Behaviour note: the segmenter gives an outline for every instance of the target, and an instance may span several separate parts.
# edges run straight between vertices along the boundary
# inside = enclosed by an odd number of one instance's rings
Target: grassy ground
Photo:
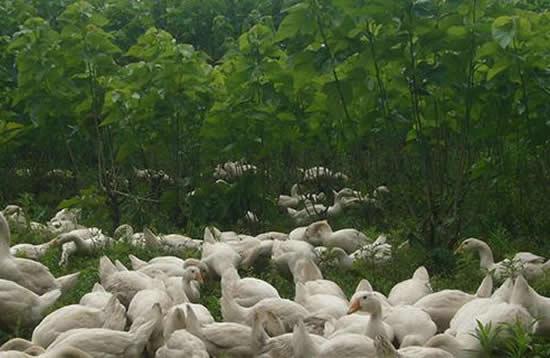
[[[395,253],[391,261],[383,265],[376,266],[358,262],[350,271],[345,271],[333,265],[329,257],[324,257],[320,265],[325,278],[332,280],[339,284],[348,296],[353,293],[358,282],[364,278],[368,279],[376,290],[387,294],[393,285],[410,277],[418,265],[425,265],[430,269],[432,287],[436,290],[447,288],[459,289],[474,293],[483,277],[478,268],[477,258],[470,256],[453,257],[442,253],[440,258],[432,253],[428,256],[425,251],[415,246]],[[63,295],[53,309],[70,304],[77,303],[84,294],[90,291],[94,283],[99,281],[98,273],[99,255],[91,257],[75,255],[67,267],[59,267],[60,248],[53,248],[43,257],[42,261],[56,277],[77,271],[81,272],[78,284],[70,293]],[[282,296],[293,299],[294,295],[294,286],[290,277],[284,277],[271,266],[269,260],[263,260],[248,270],[240,272],[242,276],[253,276],[266,280],[275,286]],[[142,259],[147,260],[167,253],[160,251],[139,249],[130,246],[123,242],[118,242],[104,253],[113,260],[117,259],[131,268],[128,255],[132,254]],[[532,352],[519,355],[511,354],[502,351],[488,356],[503,357],[550,357],[550,340],[545,341],[522,333],[522,336],[517,338],[518,342],[528,339],[528,344]],[[221,320],[218,298],[221,296],[219,282],[209,281],[202,290],[202,302],[212,313],[217,320]],[[541,295],[550,296],[550,275],[533,282],[533,286]],[[24,242],[39,242],[43,239],[28,233],[13,233],[12,244]],[[29,338],[32,331],[25,330],[18,332],[7,333],[0,332],[0,343],[14,336]],[[177,255],[183,257],[199,257],[199,252],[188,251]]]

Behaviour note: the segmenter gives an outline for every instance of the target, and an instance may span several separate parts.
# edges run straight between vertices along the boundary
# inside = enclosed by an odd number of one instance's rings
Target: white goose
[[[268,321],[273,319],[273,317],[267,317],[272,314],[269,312],[257,312],[254,319],[252,333],[252,345],[254,353],[261,358],[295,358],[293,343],[292,341],[293,337],[293,333],[287,333],[273,337],[271,337],[265,332],[264,324]],[[317,335],[311,335],[314,345],[320,346],[326,342],[326,339]]]
[[[322,204],[317,204],[307,203],[303,209],[299,210],[291,208],[287,208],[287,213],[297,224],[301,225],[309,223],[321,217],[335,217],[339,215],[347,208],[355,205],[362,200],[361,199],[335,196],[333,205],[327,207]]]
[[[534,332],[539,335],[547,337],[550,337],[550,298],[538,294],[527,282],[521,275],[516,280],[510,302],[513,304],[519,304],[526,308],[529,312],[536,320],[534,328]]]
[[[66,233],[61,234],[58,238],[54,240],[54,245],[62,245],[62,250],[61,259],[59,263],[60,266],[66,266],[69,262],[70,256],[79,253],[87,255],[92,255],[98,253],[111,246],[115,240],[103,234],[100,229],[94,227],[92,228],[77,229]]]
[[[348,314],[336,320],[330,320],[325,323],[324,331],[324,335],[327,336],[344,333],[348,333],[365,334],[365,327],[368,325],[371,318],[370,313],[364,310],[358,310],[350,314],[348,309]],[[351,297],[350,302],[359,302],[363,296],[367,295],[375,299],[380,304],[382,312],[380,317],[385,317],[391,311],[392,307],[387,300],[387,298],[382,294],[373,290],[367,279],[362,279],[358,285],[355,292]]]
[[[458,331],[464,331],[470,324],[472,320],[472,317],[476,317],[484,312],[488,311],[488,308],[495,304],[509,302],[513,292],[513,280],[509,278],[504,281],[504,282],[493,294],[492,296],[485,298],[476,298],[464,304],[454,315],[449,324],[449,328],[444,332],[455,336]]]
[[[285,241],[272,241],[271,260],[280,271],[290,273],[297,261],[302,258],[309,258],[314,261],[318,261],[318,256],[314,250],[313,246],[307,242],[295,240],[289,240]]]
[[[111,296],[107,304],[104,308],[94,308],[85,306],[78,304],[65,306],[47,315],[34,330],[32,336],[32,342],[42,347],[46,348],[61,334],[72,329],[81,328],[106,328],[121,331],[125,329],[126,323],[126,310],[118,301],[115,296]]]
[[[216,357],[221,355],[229,357],[242,358],[253,358],[253,353],[251,343],[251,339],[252,329],[248,326],[233,322],[213,323],[204,325],[199,322],[192,307],[187,306],[186,317],[186,325],[188,331],[203,341],[209,354]]]
[[[101,284],[95,283],[91,291],[82,296],[79,302],[79,304],[84,306],[101,309],[104,309],[113,295],[109,292],[107,292]]]
[[[204,241],[202,249],[201,261],[209,267],[209,272],[217,274],[217,276],[221,277],[225,271],[231,268],[237,268],[241,261],[241,256],[230,246],[226,243],[215,240],[210,228],[205,228],[204,237]]]
[[[348,307],[348,300],[334,295],[322,293],[316,293],[310,294],[304,283],[298,282],[295,290],[296,294],[295,301],[303,306],[314,316],[326,318],[332,318],[337,319],[347,314]]]
[[[55,289],[60,289],[64,292],[68,291],[76,284],[79,274],[77,273],[57,278],[54,277],[46,266],[38,262],[31,260],[19,258],[15,258],[9,253],[10,233],[9,225],[1,213],[0,216],[0,279],[11,280],[32,291],[40,295]]]
[[[236,269],[230,268],[222,276],[221,280],[222,292],[226,292],[226,290],[231,290],[236,303],[244,307],[251,307],[260,301],[265,298],[280,298],[278,291],[270,284],[262,280],[250,277],[240,278],[240,277]]]
[[[224,291],[220,301],[221,310],[224,321],[242,323],[252,328],[254,316],[257,312],[271,312],[281,323],[285,332],[290,332],[296,323],[310,315],[307,309],[298,303],[287,299],[275,298],[267,298],[260,301],[252,307],[245,307],[238,305],[232,295],[230,290]]]
[[[469,238],[462,242],[455,252],[474,251],[478,253],[480,258],[480,268],[487,272],[491,272],[497,280],[504,278],[506,275],[520,273],[527,275],[527,278],[535,278],[543,274],[545,269],[545,258],[528,252],[520,252],[515,254],[512,260],[505,259],[497,263],[495,263],[492,251],[488,244],[480,240],[473,238]],[[511,270],[515,272],[506,272]]]
[[[58,349],[62,347],[73,346],[95,357],[112,358],[141,358],[148,340],[161,318],[160,307],[156,305],[143,317],[141,317],[133,323],[128,332],[119,331],[101,328],[85,329],[73,329],[62,334],[49,346],[48,350]]]
[[[299,184],[294,184],[291,188],[290,196],[286,195],[279,195],[277,203],[278,206],[284,208],[295,208],[301,203],[305,203],[306,205],[310,205],[316,203],[325,199],[325,193],[311,194],[307,195],[307,194],[302,195],[298,193],[299,188]]]
[[[295,358],[309,358],[313,357],[320,358],[332,358],[336,357],[357,358],[377,358],[376,352],[374,346],[373,341],[365,335],[351,334],[343,334],[326,341],[320,345],[316,345],[310,334],[306,330],[303,322],[299,322],[294,329],[292,341]]]
[[[135,271],[119,271],[117,267],[112,263],[110,259],[105,256],[103,256],[100,261],[99,273],[101,284],[105,289],[118,297],[121,303],[127,307],[138,292],[145,289],[158,287],[158,281],[150,277],[143,273]]]
[[[353,261],[358,260],[364,260],[372,264],[381,264],[390,260],[392,256],[392,245],[387,242],[387,236],[382,234],[373,242],[363,246],[359,249],[350,254]]]
[[[401,348],[417,345],[423,345],[432,337],[436,334],[437,328],[436,324],[431,319],[428,313],[416,307],[408,305],[400,305],[392,308],[391,310],[383,320],[392,327],[394,331],[395,337]]]
[[[414,306],[426,311],[437,326],[439,332],[444,332],[449,326],[451,320],[455,315],[456,313],[464,304],[477,298],[485,298],[490,296],[492,292],[493,281],[491,275],[487,275],[474,295],[458,290],[454,290],[448,289],[426,295],[416,302]]]
[[[46,310],[54,304],[61,295],[61,291],[57,289],[48,292],[40,296],[20,285],[14,282],[8,280],[0,279],[0,312],[3,312],[0,316],[0,329],[8,330],[10,331],[18,327],[29,327],[38,322],[43,316]]]
[[[401,282],[395,285],[391,290],[388,296],[388,301],[393,305],[411,305],[413,304],[423,297],[433,292],[430,283],[429,274],[424,266],[420,266],[413,274],[412,278]]]
[[[53,239],[45,243],[34,245],[33,244],[23,243],[11,246],[10,249],[10,253],[11,255],[30,259],[34,260],[38,260],[44,256],[49,248],[55,246],[57,240]]]
[[[369,315],[356,315],[357,318],[361,317],[361,319],[355,320],[350,324],[346,324],[344,320],[331,322],[332,328],[329,333],[329,337],[334,337],[340,334],[347,334],[352,333],[365,335],[373,339],[380,334],[391,342],[394,337],[394,333],[392,327],[383,321],[382,316],[383,318],[382,304],[374,293],[365,291],[358,295],[355,295],[352,299],[347,313],[350,315],[358,311],[366,313]]]
[[[155,358],[179,358],[183,357],[190,358],[208,358],[210,357],[202,340],[184,329],[173,331],[170,336],[166,338],[166,343],[156,351]]]
[[[413,346],[396,350],[387,338],[381,335],[380,335],[375,338],[374,343],[378,358],[453,358],[454,356],[450,353],[442,349],[437,348]]]

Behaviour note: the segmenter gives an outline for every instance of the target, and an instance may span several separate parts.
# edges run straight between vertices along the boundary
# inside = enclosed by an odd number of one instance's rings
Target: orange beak
[[[360,308],[359,300],[354,300],[350,305],[347,314],[351,314],[359,310]]]
[[[201,284],[205,283],[204,282],[204,280],[202,275],[199,271],[195,276],[196,281],[197,281]]]

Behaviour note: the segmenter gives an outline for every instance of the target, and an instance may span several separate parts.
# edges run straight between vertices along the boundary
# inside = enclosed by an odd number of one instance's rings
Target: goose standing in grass
[[[341,180],[346,181],[349,179],[348,176],[340,172],[334,172],[330,169],[322,166],[315,166],[307,169],[298,168],[298,172],[301,176],[303,181],[307,182],[311,181],[315,181],[323,179]]]
[[[185,273],[185,269],[191,266],[199,267],[203,280],[208,277],[208,266],[199,260],[192,258],[184,259],[173,256],[159,256],[152,259],[148,262],[140,259],[135,256],[130,254],[128,255],[133,269],[144,273],[152,277],[154,277],[158,271],[161,271],[169,277],[182,277]]]
[[[187,306],[186,317],[186,325],[188,331],[203,341],[209,354],[215,357],[221,356],[239,358],[253,358],[253,353],[251,343],[251,337],[252,331],[251,327],[237,323],[230,322],[214,323],[204,325],[199,322],[192,307]]]
[[[175,277],[165,278],[168,294],[173,298],[175,303],[180,303],[187,302],[198,303],[200,300],[200,287],[204,282],[204,280],[199,267],[195,266],[189,266],[185,268],[181,277]],[[176,298],[183,294],[187,299]]]
[[[204,231],[204,241],[201,254],[201,262],[207,265],[210,273],[214,273],[219,277],[221,277],[225,271],[231,268],[237,268],[241,261],[241,257],[231,246],[224,242],[217,241],[211,229],[207,227]]]
[[[23,243],[11,246],[10,249],[10,254],[13,256],[21,257],[34,260],[38,260],[42,258],[46,253],[49,248],[53,247],[57,244],[55,238],[45,243],[34,245],[33,244]]]
[[[184,329],[175,331],[166,339],[166,343],[156,351],[155,358],[208,358],[210,357],[202,340]]]
[[[286,241],[273,241],[271,247],[271,260],[280,271],[288,273],[293,269],[295,263],[302,258],[309,258],[314,261],[318,261],[318,256],[314,250],[313,246],[307,242],[295,240],[288,240]]]
[[[330,248],[338,247],[344,250],[348,253],[351,253],[359,249],[364,245],[368,243],[368,239],[366,235],[355,229],[350,228],[333,231],[331,227],[326,220],[322,220],[308,226],[305,232],[304,239],[314,245],[323,245]]]
[[[0,329],[11,331],[19,327],[29,327],[41,320],[46,310],[54,304],[61,295],[61,291],[57,289],[48,292],[40,296],[15,282],[7,280],[0,279]]]
[[[371,318],[369,311],[378,309],[372,306],[368,310],[360,309],[353,312],[355,309],[348,309],[348,314],[342,317],[337,320],[327,321],[324,328],[323,333],[326,336],[334,335],[336,332],[341,333],[348,333],[365,334],[365,327],[368,325]],[[359,302],[363,296],[367,295],[377,301],[380,305],[381,311],[382,309],[381,317],[386,317],[392,308],[385,296],[379,292],[374,291],[370,283],[364,278],[357,286],[355,292],[351,297],[350,302]]]
[[[536,321],[534,327],[534,332],[539,335],[546,337],[550,337],[550,298],[540,295],[531,287],[529,285],[523,276],[519,276],[515,282],[512,295],[510,301],[513,304],[518,304],[526,308],[528,311]]]
[[[81,350],[95,357],[112,358],[141,358],[148,340],[161,318],[160,306],[155,305],[148,312],[133,323],[128,332],[118,331],[104,328],[82,329],[74,329],[63,333],[49,346],[48,351],[69,346],[77,347]]]
[[[469,294],[459,290],[454,290],[448,289],[426,295],[416,302],[414,306],[426,311],[430,316],[437,326],[439,332],[444,332],[449,326],[451,320],[455,315],[456,313],[464,304],[477,298],[485,298],[490,296],[492,292],[493,281],[491,275],[487,275],[482,282],[475,295]]]
[[[388,296],[388,301],[393,305],[411,305],[415,303],[423,297],[433,292],[430,284],[430,280],[428,272],[424,266],[420,266],[413,274],[412,278],[401,282],[395,285],[391,290]]]
[[[251,307],[263,299],[268,298],[280,298],[278,291],[270,284],[262,280],[250,277],[240,278],[240,277],[236,269],[230,268],[222,275],[221,282],[222,292],[225,292],[230,289],[237,304],[244,307]]]
[[[135,271],[119,271],[109,258],[103,256],[100,261],[99,273],[101,284],[106,290],[117,296],[122,304],[127,307],[138,292],[145,289],[158,287],[158,281],[143,273]]]
[[[0,213],[0,279],[11,280],[39,295],[41,295],[51,290],[60,289],[64,292],[68,291],[75,285],[78,278],[78,273],[67,275],[56,279],[45,265],[32,260],[20,258],[14,258],[9,251],[10,235],[11,235],[9,226],[3,215]]]
[[[298,184],[294,184],[291,188],[291,192],[290,195],[279,195],[277,203],[278,206],[284,208],[296,208],[300,203],[304,203],[305,205],[309,205],[317,203],[325,199],[325,193],[311,194],[299,194],[298,190],[299,188]]]
[[[444,332],[452,335],[456,335],[456,332],[464,329],[462,327],[469,325],[473,317],[475,317],[487,311],[490,306],[503,302],[506,303],[510,301],[513,291],[514,284],[512,279],[508,278],[504,282],[490,297],[484,298],[476,298],[464,304],[454,315],[449,324],[449,328]]]
[[[62,249],[61,258],[59,262],[59,266],[66,266],[69,262],[70,256],[76,253],[91,255],[101,252],[112,245],[114,241],[111,237],[104,235],[100,229],[94,227],[92,228],[77,229],[66,233],[61,234],[58,238],[54,240],[55,245],[61,245]]]
[[[287,208],[288,215],[299,225],[307,224],[321,217],[335,217],[341,214],[344,210],[357,204],[362,199],[358,198],[343,197],[335,196],[333,204],[328,207],[322,204],[307,204],[303,209],[299,210],[291,208]]]
[[[292,340],[295,358],[309,358],[313,357],[320,358],[332,358],[336,357],[357,358],[375,358],[377,357],[373,342],[373,340],[364,335],[352,334],[345,334],[339,335],[331,339],[327,340],[321,345],[317,345],[310,334],[307,331],[303,322],[299,322],[294,329]]]
[[[56,213],[55,215],[46,225],[48,229],[52,234],[57,235],[77,229],[83,228],[78,222],[80,215],[80,209],[69,209],[65,208]]]
[[[141,290],[135,295],[129,305],[127,314],[129,322],[136,322],[139,318],[144,316],[151,307],[157,305],[160,307],[161,317],[164,317],[173,305],[173,301],[162,286],[160,284],[158,288]],[[153,354],[164,343],[162,338],[163,334],[163,327],[160,320],[151,334],[146,347],[147,352]]]
[[[270,312],[258,312],[254,315],[252,334],[252,347],[254,352],[258,357],[265,358],[292,358],[296,357],[294,352],[293,341],[292,343],[293,333],[287,333],[277,336],[271,337],[265,332],[264,323],[271,318],[269,318]],[[310,335],[311,338],[315,346],[320,346],[326,342],[326,338],[316,335]]]
[[[400,305],[392,308],[384,319],[384,321],[392,327],[394,331],[395,337],[401,348],[418,345],[423,345],[432,337],[437,333],[437,326],[431,319],[430,315],[421,309],[410,305]]]
[[[264,312],[269,311],[280,321],[285,332],[291,332],[294,326],[297,322],[306,318],[311,313],[299,303],[287,299],[277,298],[267,298],[260,301],[252,307],[244,307],[237,304],[230,290],[223,292],[220,301],[222,315],[225,321],[241,323],[246,325],[252,327],[254,316],[257,312]]]
[[[393,329],[390,325],[383,321],[383,317],[382,304],[373,292],[364,292],[363,294],[357,295],[351,300],[347,314],[351,314],[360,311],[368,313],[368,321],[360,324],[361,326],[360,330],[350,331],[349,327],[345,327],[343,332],[364,334],[373,339],[378,336],[382,336],[389,341],[393,341],[394,337]],[[334,332],[337,334],[340,332]]]
[[[305,307],[313,316],[326,317],[337,319],[345,315],[348,309],[348,300],[331,294],[315,292],[316,293],[309,293],[304,283],[298,282],[295,290],[296,294],[295,301]]]
[[[512,259],[505,259],[495,264],[493,253],[488,244],[480,240],[474,238],[470,238],[463,241],[456,250],[455,252],[459,253],[465,251],[474,251],[479,254],[480,262],[480,268],[487,272],[491,272],[497,281],[510,274],[515,275],[521,273],[526,274],[527,278],[533,279],[542,275],[545,269],[545,258],[528,252],[522,252],[516,253]]]
[[[46,348],[61,334],[72,329],[81,328],[106,328],[121,331],[125,329],[126,323],[126,310],[113,295],[104,308],[93,308],[77,304],[62,307],[46,316],[34,330],[32,336],[32,342],[44,348]]]
[[[364,260],[372,264],[381,264],[386,262],[390,260],[392,256],[392,245],[387,242],[387,236],[382,234],[378,236],[376,240],[363,246],[349,255],[353,261],[360,260]]]

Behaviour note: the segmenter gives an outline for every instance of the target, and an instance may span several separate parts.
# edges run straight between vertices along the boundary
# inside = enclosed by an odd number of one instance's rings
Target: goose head
[[[461,243],[455,251],[455,253],[461,253],[467,251],[480,250],[485,249],[489,246],[486,243],[478,239],[474,238],[468,238]]]
[[[478,239],[474,238],[469,238],[464,240],[455,251],[455,253],[460,253],[468,251],[475,251],[479,253],[480,259],[480,267],[485,269],[490,270],[494,268],[494,259],[493,254],[488,244]]]
[[[366,292],[366,291],[359,295],[354,295],[350,303],[347,314],[351,314],[360,311],[368,312],[373,316],[380,316],[382,312],[382,307],[380,302],[373,292]]]
[[[201,272],[200,268],[196,266],[188,266],[185,270],[183,275],[183,279],[188,282],[192,281],[196,281],[201,284],[205,283],[204,282],[204,279]]]

